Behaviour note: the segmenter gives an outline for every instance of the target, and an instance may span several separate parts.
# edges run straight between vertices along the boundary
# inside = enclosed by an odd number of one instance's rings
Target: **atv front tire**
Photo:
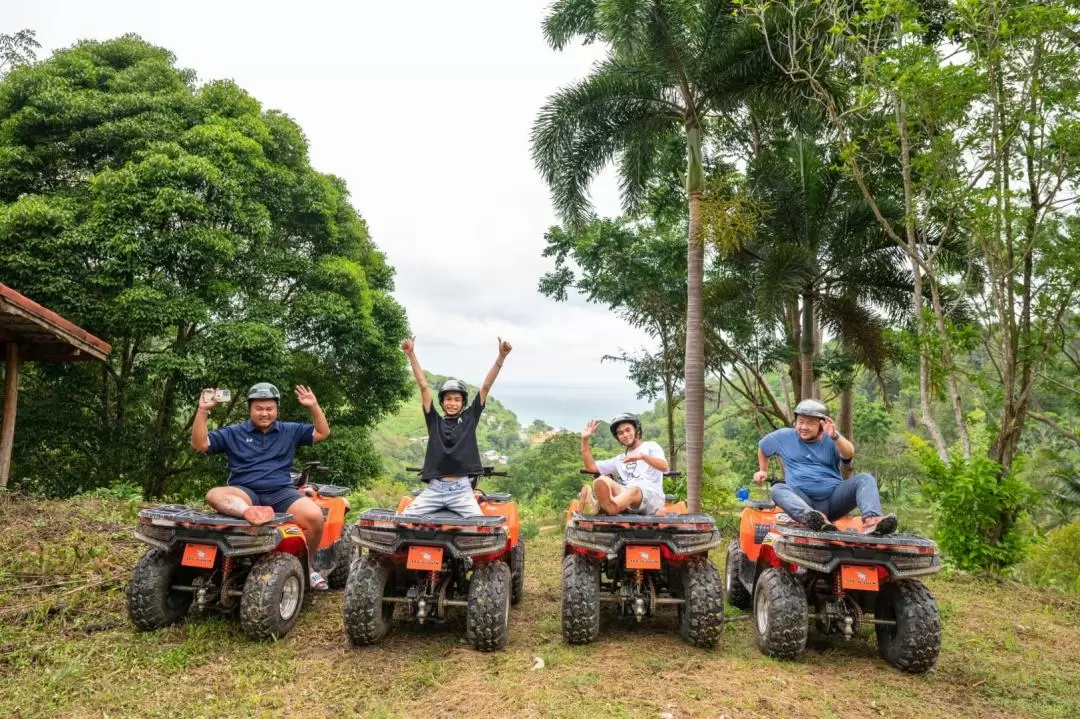
[[[718,639],[723,626],[724,593],[720,575],[714,564],[705,555],[687,558],[682,571],[682,598],[684,603],[679,606],[679,633],[684,640],[700,648],[712,648]]]
[[[354,561],[347,579],[344,600],[344,623],[347,635],[354,645],[370,645],[382,639],[390,629],[395,605],[382,600],[391,593],[389,584],[393,577],[393,568],[389,563],[376,555],[369,554]]]
[[[562,599],[561,604],[563,637],[568,644],[587,644],[596,639],[599,633],[600,614],[599,599],[600,567],[581,554],[571,553],[564,558],[563,565]]]
[[[728,546],[727,559],[725,567],[725,591],[727,602],[737,609],[748,610],[752,608],[752,596],[741,581],[741,572],[742,562],[745,558],[743,554],[738,540],[733,540]]]
[[[241,626],[248,636],[256,640],[280,639],[286,635],[295,624],[300,612],[307,582],[303,566],[296,556],[282,552],[273,552],[256,561],[249,572],[244,583],[240,609]]]
[[[140,630],[149,631],[177,623],[186,615],[193,599],[192,592],[175,591],[171,589],[181,571],[179,556],[170,554],[160,549],[151,548],[142,556],[134,569],[127,588],[127,612],[132,621]]]
[[[340,589],[346,586],[356,546],[352,540],[352,526],[348,526],[343,531],[341,537],[333,544],[334,550],[333,556],[334,562],[334,568],[326,577],[330,589]]]
[[[467,640],[479,651],[495,651],[504,647],[508,638],[508,628],[511,599],[511,569],[504,561],[492,561],[474,568],[469,586],[466,631]]]
[[[804,589],[790,572],[780,568],[768,568],[760,576],[756,584],[753,596],[753,623],[755,637],[760,650],[772,658],[796,660],[805,650],[808,633],[808,605]]]
[[[892,666],[911,673],[924,673],[935,666],[941,648],[941,628],[939,611],[934,598],[926,586],[917,580],[898,580],[885,583],[878,593],[874,611],[875,619],[894,620],[896,625],[875,624],[880,655]]]
[[[512,582],[511,603],[516,606],[521,600],[523,596],[525,563],[525,546],[524,539],[519,537],[518,544],[511,549],[510,558],[510,563]]]

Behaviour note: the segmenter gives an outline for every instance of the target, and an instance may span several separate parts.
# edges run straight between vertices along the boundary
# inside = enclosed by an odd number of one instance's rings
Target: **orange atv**
[[[307,542],[299,526],[291,521],[292,515],[279,513],[268,523],[256,526],[241,519],[179,505],[167,505],[141,510],[135,536],[151,546],[136,565],[127,589],[127,612],[133,623],[141,630],[152,630],[179,622],[194,604],[198,611],[216,610],[230,613],[239,608],[241,624],[246,634],[257,640],[284,637],[296,623],[309,575]],[[307,483],[312,473],[330,471],[315,461],[293,475],[293,483],[323,508],[325,524],[316,562],[326,572],[329,585],[338,589],[346,584],[353,547],[344,528],[348,488]]]
[[[834,522],[840,531],[816,532],[792,520],[769,500],[750,500],[747,488],[737,492],[745,507],[741,513],[739,537],[729,545],[725,576],[727,601],[739,609],[752,609],[755,638],[761,651],[775,658],[796,659],[804,652],[811,625],[822,634],[840,633],[849,640],[863,624],[874,624],[881,656],[894,667],[913,673],[926,672],[935,665],[940,649],[941,635],[939,612],[933,596],[916,577],[939,572],[940,560],[935,542],[909,534],[878,536],[860,534],[863,520],[849,515]]]
[[[356,525],[352,541],[369,552],[352,567],[345,593],[344,620],[346,631],[353,644],[362,645],[377,643],[389,630],[396,605],[402,607],[406,617],[419,623],[446,621],[450,608],[466,608],[466,633],[468,641],[479,651],[492,651],[503,648],[507,642],[510,605],[521,600],[524,577],[524,540],[520,537],[517,506],[506,493],[482,493],[478,498],[484,517],[464,517],[445,509],[426,516],[402,515],[412,500],[404,496],[395,511],[375,508],[362,513]],[[483,477],[507,475],[485,466]]]
[[[719,572],[708,557],[709,550],[720,545],[722,539],[711,515],[688,513],[685,504],[672,495],[665,495],[666,504],[662,515],[583,515],[578,499],[571,500],[565,534],[562,591],[562,624],[564,640],[571,644],[584,644],[595,640],[600,632],[600,603],[616,604],[621,617],[639,622],[663,606],[673,605],[677,608],[680,637],[692,644],[705,648],[713,646],[719,637],[723,620],[723,590]],[[598,473],[582,470],[584,474],[598,477]],[[678,472],[667,472],[665,476],[679,476]]]

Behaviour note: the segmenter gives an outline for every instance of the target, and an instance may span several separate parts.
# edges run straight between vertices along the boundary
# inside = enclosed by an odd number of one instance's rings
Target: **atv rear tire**
[[[563,637],[568,644],[586,644],[596,639],[599,633],[600,614],[599,599],[600,567],[582,554],[572,553],[565,557],[563,564],[562,599],[561,605]]]
[[[728,603],[741,610],[749,610],[752,606],[752,596],[740,579],[742,563],[746,558],[743,554],[738,540],[733,540],[728,546],[727,559],[725,567],[725,592]]]
[[[343,531],[341,536],[334,544],[334,569],[326,576],[328,584],[331,589],[340,589],[346,586],[356,546],[352,540],[352,526],[348,526]]]
[[[878,593],[874,611],[875,619],[894,620],[895,626],[879,624],[875,626],[880,655],[892,666],[911,673],[924,673],[935,666],[941,646],[941,628],[939,611],[934,598],[926,586],[916,580],[897,580],[885,583]]]
[[[473,571],[469,587],[466,632],[467,640],[479,651],[495,651],[504,647],[508,638],[508,627],[511,598],[511,569],[504,561],[493,561],[476,567]]]
[[[721,577],[714,564],[706,556],[689,557],[684,564],[682,575],[682,598],[685,602],[679,606],[679,633],[684,640],[700,648],[711,648],[716,644],[723,626],[724,597]]]
[[[510,558],[510,563],[512,582],[511,603],[516,606],[521,600],[523,596],[525,561],[525,546],[524,539],[519,537],[518,544],[511,549]]]
[[[369,554],[354,561],[348,576],[344,599],[344,623],[347,635],[354,645],[370,645],[382,639],[390,629],[395,605],[384,601],[384,597],[392,594],[388,587],[393,577],[393,568],[389,563],[376,555]]]
[[[250,570],[244,583],[240,609],[241,625],[247,635],[256,640],[280,639],[286,635],[296,623],[303,601],[307,580],[303,566],[296,556],[282,552],[273,552],[257,560]]]
[[[779,568],[768,568],[760,576],[755,586],[753,597],[753,623],[755,637],[760,650],[769,656],[779,659],[796,660],[805,650],[808,633],[808,608],[805,590],[789,571]]]
[[[140,559],[133,571],[127,589],[127,612],[132,621],[140,630],[149,631],[177,623],[185,616],[193,600],[192,592],[170,591],[181,569],[178,555],[172,555],[160,549],[154,548],[148,550]]]

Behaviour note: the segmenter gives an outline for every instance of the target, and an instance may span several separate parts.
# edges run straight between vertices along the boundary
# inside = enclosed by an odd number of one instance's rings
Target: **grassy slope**
[[[341,625],[341,593],[321,595],[308,605],[295,630],[281,643],[255,644],[242,637],[237,622],[226,618],[192,619],[180,626],[148,634],[134,632],[124,616],[122,588],[130,567],[142,550],[127,533],[136,505],[116,501],[36,502],[0,494],[0,525],[8,528],[0,574],[0,717],[165,717],[276,716],[559,717],[602,716],[654,718],[667,711],[676,717],[912,717],[1080,717],[1080,666],[1074,651],[1080,639],[1080,601],[1014,584],[955,577],[930,581],[944,613],[944,647],[938,670],[923,678],[903,675],[880,662],[872,639],[833,640],[810,650],[801,663],[775,663],[758,653],[747,621],[729,623],[717,651],[701,652],[678,641],[670,614],[631,630],[607,620],[597,645],[571,648],[561,643],[559,613],[559,528],[549,527],[529,545],[525,600],[513,611],[510,644],[505,652],[480,655],[463,643],[463,627],[418,627],[399,624],[380,647],[350,648]],[[545,669],[532,671],[535,656],[544,659]]]

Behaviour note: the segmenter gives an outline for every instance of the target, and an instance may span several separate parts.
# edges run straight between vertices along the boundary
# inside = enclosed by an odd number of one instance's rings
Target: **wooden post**
[[[11,454],[12,453],[17,402],[18,381],[20,365],[18,347],[14,341],[6,342],[7,352],[3,413],[0,428],[0,488],[6,487],[9,475]]]

